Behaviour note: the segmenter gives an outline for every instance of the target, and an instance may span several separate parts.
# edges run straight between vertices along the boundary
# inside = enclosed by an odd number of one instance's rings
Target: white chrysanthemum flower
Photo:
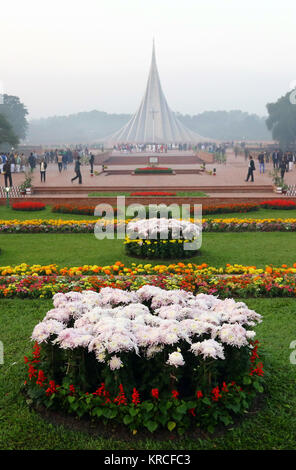
[[[223,346],[216,341],[212,339],[208,339],[210,340],[206,340],[192,344],[190,349],[196,356],[201,355],[205,358],[212,357],[210,358],[219,359],[225,359]]]
[[[246,335],[246,329],[237,323],[233,323],[235,324],[224,324],[221,328],[219,332],[219,336],[222,342],[223,342],[232,346],[240,347],[245,346],[249,343],[248,342]]]
[[[169,353],[169,357],[166,363],[172,366],[177,367],[182,366],[186,363],[185,362],[181,353],[176,351],[170,354]]]
[[[124,366],[120,358],[116,356],[113,356],[108,363],[111,370],[117,370]]]
[[[52,319],[48,320],[45,320],[36,325],[31,336],[32,340],[36,341],[39,343],[46,342],[46,341],[51,335],[55,334],[57,335],[64,330],[67,331],[66,328],[65,324],[56,320]]]

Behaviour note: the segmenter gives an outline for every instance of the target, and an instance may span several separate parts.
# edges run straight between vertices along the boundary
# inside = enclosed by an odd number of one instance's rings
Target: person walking
[[[62,170],[62,164],[63,166],[62,158],[63,158],[62,154],[59,153],[57,157],[58,169],[61,174]]]
[[[281,173],[281,177],[283,181],[284,180],[284,176],[286,171],[286,164],[284,160],[283,159],[280,163],[279,168]]]
[[[43,158],[40,163],[40,171],[41,183],[42,181],[45,182],[46,180],[46,174],[47,164],[44,158]]]
[[[254,182],[254,177],[253,172],[254,172],[256,168],[255,169],[255,164],[252,156],[250,154],[249,160],[249,164],[247,177],[245,181],[248,182],[248,181],[251,176],[251,182]]]
[[[8,187],[8,181],[11,188],[13,186],[12,182],[11,167],[11,163],[10,159],[7,159],[7,160],[3,167],[3,171],[4,177],[5,187]]]
[[[75,170],[76,176],[71,179],[71,182],[75,181],[78,177],[79,179],[79,184],[82,184],[82,177],[80,169],[81,164],[80,159],[80,157],[78,156],[75,163]]]
[[[259,168],[260,174],[263,173],[264,175],[265,167],[264,154],[262,151],[258,156],[259,164]]]
[[[66,152],[64,152],[62,156],[63,170],[67,170],[67,166],[68,160]]]
[[[91,153],[89,161],[91,169],[90,171],[92,175],[93,173],[94,157],[94,155],[92,153]]]
[[[19,173],[21,169],[21,158],[19,154],[17,154],[16,159],[16,172]]]
[[[35,167],[35,159],[32,152],[31,152],[29,157],[28,160],[30,167],[31,172],[33,172],[33,171]]]

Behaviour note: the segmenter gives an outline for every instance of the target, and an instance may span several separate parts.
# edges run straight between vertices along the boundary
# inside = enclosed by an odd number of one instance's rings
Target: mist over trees
[[[103,112],[94,110],[89,112],[82,112],[65,116],[56,116],[45,118],[32,120],[29,124],[27,142],[34,144],[67,143],[83,143],[92,142],[110,135],[121,128],[131,117],[131,115],[125,114],[110,114]],[[178,118],[188,127],[203,136],[213,138],[220,140],[271,140],[271,135],[265,124],[265,119],[254,114],[250,114],[240,111],[210,111],[192,116],[177,114]]]
[[[237,110],[230,111],[207,111],[193,116],[185,115],[178,115],[178,117],[186,126],[202,135],[202,136],[224,141],[235,140],[254,140],[263,141],[271,140],[271,134],[266,127],[265,119],[255,114],[251,114]]]
[[[2,102],[0,102],[0,114],[4,115],[5,117],[12,127],[14,134],[20,139],[25,139],[26,135],[28,124],[26,117],[28,113],[27,109],[17,96],[13,96],[5,94],[2,97]]]
[[[267,108],[269,115],[266,121],[267,127],[272,133],[274,140],[278,140],[280,144],[281,148],[285,149],[291,146],[295,147],[296,141],[296,101],[294,98],[295,104],[290,101],[290,97],[295,97],[296,91],[295,89],[293,92],[289,92],[285,95],[278,99],[275,103],[271,103],[267,104]]]
[[[88,143],[107,136],[118,130],[129,120],[131,116],[127,114],[110,114],[103,112],[94,110],[89,112],[82,112],[65,116],[56,116],[45,118],[32,120],[29,124],[28,138],[28,142],[36,144],[65,143]]]
[[[0,143],[1,149],[5,150],[9,150],[10,145],[11,146],[16,146],[19,142],[19,141],[18,137],[14,133],[12,125],[8,122],[7,118],[2,114],[0,114]],[[8,144],[8,148],[6,149],[4,144]]]

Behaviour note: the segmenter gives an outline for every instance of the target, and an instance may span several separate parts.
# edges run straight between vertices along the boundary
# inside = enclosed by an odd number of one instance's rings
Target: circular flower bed
[[[54,308],[48,311],[43,321],[35,326],[32,337],[35,343],[32,358],[24,357],[28,370],[28,378],[25,383],[28,396],[36,403],[42,404],[49,408],[83,416],[88,416],[127,425],[133,432],[144,427],[152,432],[159,428],[178,429],[180,433],[192,426],[202,426],[211,431],[219,422],[227,425],[233,422],[234,415],[246,413],[257,392],[262,392],[263,370],[259,358],[257,341],[253,342],[255,332],[251,329],[261,320],[261,316],[241,302],[237,303],[232,299],[220,300],[215,297],[202,294],[196,295],[180,290],[166,291],[154,286],[145,286],[134,292],[104,287],[99,294],[92,291],[61,293],[55,294],[53,298]]]
[[[138,256],[142,258],[159,258],[163,259],[191,257],[197,253],[197,239],[200,234],[199,228],[195,223],[175,219],[157,218],[150,218],[129,222],[126,231],[125,245],[126,253],[131,256]]]
[[[44,203],[36,202],[27,201],[23,202],[17,202],[12,204],[12,208],[13,210],[26,211],[37,211],[45,209],[45,207],[46,207]]]

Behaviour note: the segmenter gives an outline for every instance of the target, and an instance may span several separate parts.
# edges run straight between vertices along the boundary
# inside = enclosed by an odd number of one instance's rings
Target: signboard
[[[150,156],[149,159],[149,163],[154,165],[159,163],[158,158],[157,156]]]

